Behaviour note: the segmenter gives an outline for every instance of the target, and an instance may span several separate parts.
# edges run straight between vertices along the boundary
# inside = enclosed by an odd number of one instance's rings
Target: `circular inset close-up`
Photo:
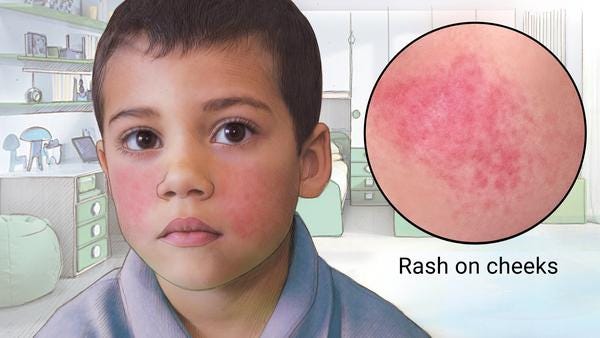
[[[426,34],[411,43],[395,56],[381,75],[372,92],[365,119],[365,148],[372,173],[378,186],[395,210],[419,228],[437,237],[462,243],[488,243],[510,238],[529,230],[549,216],[564,199],[575,181],[582,163],[586,136],[585,116],[580,96],[572,79],[559,60],[541,44],[524,34],[500,25],[470,22],[443,27]]]

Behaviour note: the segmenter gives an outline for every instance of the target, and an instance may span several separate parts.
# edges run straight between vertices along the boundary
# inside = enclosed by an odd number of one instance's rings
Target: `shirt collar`
[[[295,213],[294,217],[293,232],[293,245],[291,259],[291,263],[289,267],[287,279],[276,307],[262,334],[263,337],[289,337],[296,332],[314,303],[318,285],[317,280],[318,256],[309,232],[299,214]]]
[[[187,332],[169,302],[160,288],[153,272],[134,251],[130,250],[125,260],[120,275],[121,294],[131,330],[134,336],[188,337]],[[309,232],[299,214],[295,213],[292,227],[293,235],[291,261],[286,282],[276,307],[263,332],[262,337],[279,337],[290,336],[297,330],[313,305],[317,291],[317,280],[318,256]]]
[[[137,254],[134,250],[130,250],[122,267],[120,277],[121,295],[128,321],[129,326],[134,337],[188,337],[187,332],[160,287],[154,273],[151,269]]]

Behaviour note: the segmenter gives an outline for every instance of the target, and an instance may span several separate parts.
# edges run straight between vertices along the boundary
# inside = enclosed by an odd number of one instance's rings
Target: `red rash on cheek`
[[[245,239],[251,237],[259,230],[255,228],[258,220],[263,219],[262,214],[262,204],[269,193],[265,189],[264,183],[253,180],[248,180],[248,177],[261,177],[254,168],[247,168],[245,176],[236,175],[232,175],[230,179],[224,181],[226,185],[221,189],[229,201],[226,214],[231,215],[232,225],[232,230],[241,238]]]
[[[280,230],[280,222],[288,217],[287,212],[294,206],[286,204],[293,202],[293,191],[290,187],[289,178],[290,174],[284,171],[289,169],[282,168],[278,171],[275,165],[262,163],[258,165],[249,165],[242,170],[238,169],[232,174],[220,173],[228,179],[222,180],[223,184],[219,190],[220,196],[214,196],[227,201],[224,212],[231,221],[231,230],[242,239],[250,239],[260,241],[270,241]],[[240,176],[240,172],[245,173]]]
[[[111,189],[117,210],[120,225],[123,231],[128,234],[133,235],[137,233],[143,233],[141,230],[149,225],[146,218],[151,214],[154,205],[158,199],[157,192],[157,186],[160,182],[161,178],[159,169],[154,168],[141,170],[139,165],[123,165],[110,169],[110,179]]]
[[[489,75],[484,72],[481,59],[472,53],[457,56],[450,65],[427,73],[431,75],[407,76],[393,72],[386,72],[378,84],[372,100],[372,109],[378,113],[373,117],[376,130],[402,154],[404,160],[423,165],[451,188],[468,192],[493,191],[504,193],[518,186],[523,179],[522,171],[525,158],[522,145],[523,128],[532,122],[526,110],[527,104],[514,85],[498,74]]]

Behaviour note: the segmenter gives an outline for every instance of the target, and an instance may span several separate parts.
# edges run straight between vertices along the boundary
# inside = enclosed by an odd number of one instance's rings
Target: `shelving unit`
[[[93,67],[93,59],[87,59],[83,60],[56,58],[34,57],[11,53],[2,53],[0,57],[0,64],[22,67],[22,72],[54,74],[91,75]],[[0,10],[4,9],[27,14],[40,18],[53,20],[66,24],[68,28],[92,30],[101,33],[106,27],[106,22],[92,19],[83,16],[65,13],[47,7],[21,3],[0,3]],[[92,102],[70,102],[49,102],[35,103],[9,102],[0,103],[0,116],[23,114],[80,112],[93,112]]]
[[[93,103],[91,102],[63,101],[65,102],[52,102],[32,104],[28,103],[4,103],[0,102],[0,116],[24,114],[56,113],[83,112],[93,112]]]
[[[15,54],[0,54],[0,62],[12,64],[22,67],[22,72],[27,72],[53,74],[58,74],[91,75],[93,66],[93,59],[77,60],[55,58],[33,57]],[[56,102],[29,103],[17,102],[0,102],[0,116],[24,114],[51,113],[86,112],[93,112],[93,102],[61,101]]]
[[[13,66],[21,67],[23,72],[56,74],[91,75],[93,67],[93,59],[86,59],[82,60],[57,58],[34,57],[13,53],[4,53],[0,55],[0,64],[5,64]],[[86,17],[60,12],[56,10],[40,6],[20,3],[1,3],[0,9],[6,9],[39,17],[58,21],[78,29],[91,29],[98,32],[102,32],[106,28],[106,23],[101,21],[91,19]],[[53,113],[86,112],[93,112],[93,102],[85,102],[67,101],[65,102],[44,102],[38,103],[6,102],[0,103],[0,116],[24,114]]]
[[[41,17],[59,21],[83,28],[93,29],[101,33],[106,27],[106,23],[98,20],[94,20],[86,17],[60,12],[56,10],[40,6],[20,3],[4,3],[0,5],[0,9],[6,9]]]

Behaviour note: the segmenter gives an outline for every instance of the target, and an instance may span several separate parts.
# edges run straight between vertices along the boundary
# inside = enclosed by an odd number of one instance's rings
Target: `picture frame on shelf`
[[[43,57],[47,57],[47,39],[45,35],[37,33],[29,32],[25,34],[25,52],[26,56]]]
[[[77,137],[71,139],[73,144],[76,149],[79,156],[84,163],[97,162],[98,160],[95,145],[92,138],[89,136],[83,136]]]

